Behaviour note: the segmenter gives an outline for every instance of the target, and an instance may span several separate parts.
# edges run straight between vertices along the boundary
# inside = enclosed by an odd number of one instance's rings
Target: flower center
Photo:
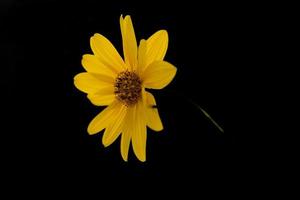
[[[123,103],[127,106],[133,105],[133,104],[137,103],[137,102],[141,95],[141,81],[137,74],[126,70],[118,74],[117,78],[116,79],[114,87],[115,87],[114,93],[115,93],[117,99]]]

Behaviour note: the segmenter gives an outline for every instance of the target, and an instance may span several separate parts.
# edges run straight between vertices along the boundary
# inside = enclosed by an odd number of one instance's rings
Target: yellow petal
[[[109,85],[111,86],[104,87],[98,90],[96,93],[88,94],[88,98],[93,104],[97,106],[101,106],[110,105],[115,99],[114,89],[113,85]]]
[[[99,60],[102,63],[116,73],[117,73],[126,69],[125,65],[121,57],[115,48],[108,39],[103,36],[103,35],[97,33],[91,37],[90,42],[92,50],[95,55]]]
[[[93,73],[100,74],[112,77],[113,78],[115,78],[117,74],[108,67],[103,64],[95,55],[86,54],[82,56],[82,61],[81,61],[84,68],[87,72]]]
[[[120,109],[121,109],[122,105],[119,101],[115,100],[112,104],[107,107],[94,118],[90,123],[87,130],[90,135],[95,134],[101,131],[105,128],[109,126],[110,124],[114,122],[114,119],[117,113],[119,113]]]
[[[102,142],[105,147],[106,147],[113,143],[117,138],[120,134],[122,130],[122,127],[124,123],[124,119],[126,115],[127,111],[127,107],[124,105],[122,105],[122,106],[119,113],[116,116],[114,120],[106,129],[102,138]]]
[[[147,123],[148,127],[155,131],[160,131],[164,128],[163,127],[158,111],[158,109],[154,107],[156,104],[155,98],[154,97],[151,93],[147,92],[146,92],[147,110],[146,108]]]
[[[147,40],[147,48],[146,59],[147,57],[146,65],[148,65],[155,61],[162,61],[167,51],[168,45],[168,34],[166,30],[160,30],[155,33],[149,38]]]
[[[128,154],[130,142],[132,135],[132,128],[134,125],[134,120],[133,122],[134,114],[134,108],[132,107],[128,107],[126,116],[125,117],[124,125],[123,128],[123,132],[121,136],[121,154],[124,161],[128,161]]]
[[[104,87],[106,87],[112,85],[110,77],[107,77],[99,74],[96,76],[93,74],[86,72],[82,73],[80,73],[75,76],[74,79],[74,84],[77,88],[83,92],[88,93],[95,93],[97,92]]]
[[[145,111],[145,107],[142,100],[140,100],[135,106],[135,111],[134,120],[135,124],[132,131],[132,143],[134,152],[138,159],[143,162],[146,161],[146,126]]]
[[[123,20],[123,18],[121,14],[120,20],[120,24],[122,37],[123,45],[123,50],[125,61],[125,62],[129,67],[129,69],[134,70],[136,70],[137,66],[137,44],[134,30],[133,25],[131,19],[131,17],[127,15]]]
[[[171,82],[175,75],[177,70],[173,65],[165,61],[156,61],[152,63],[151,63],[145,70],[141,76],[143,83],[146,88],[159,89],[161,89],[168,85]]]
[[[114,85],[115,83],[115,78],[113,78],[113,77],[102,74],[92,73],[88,73],[97,79],[101,81],[105,81],[103,82],[107,83],[111,85]]]
[[[141,75],[144,70],[146,67],[146,57],[147,45],[146,40],[141,39],[138,51],[138,63],[137,74],[140,75]]]

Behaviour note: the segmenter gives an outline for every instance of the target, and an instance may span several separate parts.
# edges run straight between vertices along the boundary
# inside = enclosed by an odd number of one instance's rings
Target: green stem
[[[190,99],[188,99],[190,102],[191,103],[196,107],[210,120],[219,130],[219,132],[220,130],[223,134],[224,132],[223,128],[219,125],[218,124],[206,111],[193,101]]]
[[[184,97],[184,98],[198,109],[214,124],[218,129],[220,132],[224,133],[224,132],[223,128],[219,125],[218,124],[207,112],[196,103],[191,99],[187,97],[183,94],[182,93],[174,92],[176,93],[180,96]]]

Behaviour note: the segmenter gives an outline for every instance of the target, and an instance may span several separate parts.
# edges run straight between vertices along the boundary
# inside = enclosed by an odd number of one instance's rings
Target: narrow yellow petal
[[[80,73],[75,76],[74,79],[74,84],[77,88],[83,92],[88,93],[94,93],[98,92],[101,88],[106,87],[112,85],[111,81],[109,77],[102,76],[100,75],[94,76],[93,74],[86,72],[82,73]]]
[[[145,107],[142,100],[141,100],[134,106],[136,107],[135,110],[134,120],[135,124],[132,131],[132,143],[134,152],[136,156],[139,160],[143,162],[146,161],[146,126],[145,111]]]
[[[99,60],[104,65],[110,68],[113,72],[117,73],[124,70],[126,68],[124,63],[121,57],[115,48],[108,39],[103,36],[103,35],[97,33],[91,37],[90,42],[92,50],[95,55]]]
[[[90,123],[87,130],[90,135],[95,134],[101,131],[105,128],[109,126],[113,122],[116,115],[120,110],[122,106],[122,104],[118,101],[117,100],[107,107],[94,118]]]
[[[132,22],[131,17],[127,15],[123,20],[123,18],[121,14],[120,20],[120,24],[122,37],[123,45],[123,50],[125,62],[129,68],[129,69],[134,70],[136,70],[137,66],[137,44],[134,29]]]
[[[128,154],[130,143],[130,142],[132,135],[132,131],[135,124],[134,120],[135,108],[134,106],[131,106],[127,108],[127,112],[124,120],[124,124],[122,128],[121,145],[121,154],[124,161],[127,161],[128,159]]]
[[[108,67],[103,64],[95,55],[86,54],[82,56],[82,61],[81,61],[84,68],[87,72],[99,74],[105,75],[110,77],[115,78],[117,74]]]
[[[138,51],[138,61],[137,74],[140,75],[141,75],[144,70],[146,67],[146,57],[147,45],[146,40],[141,39]]]
[[[164,128],[163,127],[158,111],[158,109],[154,107],[156,104],[155,98],[154,97],[151,93],[147,92],[146,91],[146,96],[147,106],[146,111],[147,123],[148,127],[155,131],[160,131]]]
[[[147,48],[146,59],[147,57],[146,65],[148,65],[155,61],[162,61],[167,51],[168,45],[168,34],[166,30],[160,30],[155,33],[149,38],[147,40]]]
[[[87,96],[90,101],[95,105],[97,106],[101,106],[110,105],[115,99],[114,89],[113,85],[109,85],[111,86],[104,87],[100,89],[95,93],[89,94]]]
[[[124,105],[122,105],[122,106],[119,113],[116,115],[115,119],[106,129],[102,138],[102,142],[105,147],[109,146],[111,144],[117,139],[120,134],[122,130],[122,127],[124,123],[124,119],[126,115],[127,111],[127,107]]]
[[[173,65],[165,61],[156,61],[152,63],[145,69],[145,70],[141,76],[141,78],[145,87],[147,88],[156,89],[161,89],[168,85],[171,82],[175,75],[177,70]]]

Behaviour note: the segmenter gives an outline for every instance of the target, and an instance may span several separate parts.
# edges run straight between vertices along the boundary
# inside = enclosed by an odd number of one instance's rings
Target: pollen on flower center
[[[141,95],[141,81],[139,77],[136,73],[128,71],[124,71],[120,73],[119,73],[115,81],[115,86],[114,84],[115,89],[114,92],[116,96],[116,98],[127,106],[133,105],[133,104],[137,103],[137,102]]]

